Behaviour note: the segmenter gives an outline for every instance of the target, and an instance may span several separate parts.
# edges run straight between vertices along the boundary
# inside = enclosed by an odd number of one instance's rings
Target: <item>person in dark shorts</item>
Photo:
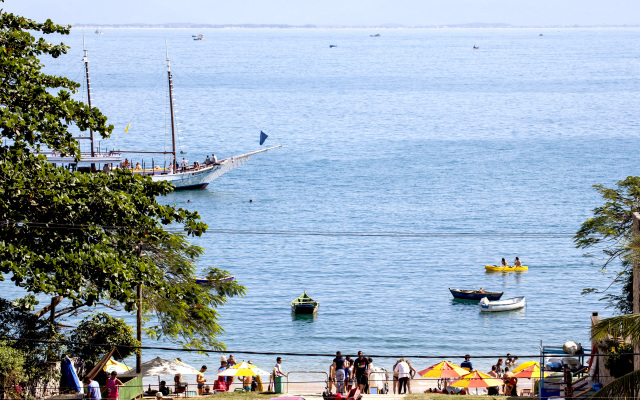
[[[354,360],[354,364],[353,366],[355,379],[358,386],[361,392],[364,393],[365,388],[368,384],[368,378],[366,374],[368,367],[369,363],[367,359],[363,356],[363,352],[359,350],[358,354],[358,358]]]

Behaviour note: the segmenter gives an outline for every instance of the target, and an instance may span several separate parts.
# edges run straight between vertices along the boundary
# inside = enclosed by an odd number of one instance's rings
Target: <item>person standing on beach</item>
[[[204,392],[204,388],[206,380],[204,377],[204,374],[207,369],[207,365],[203,365],[201,368],[200,372],[196,375],[197,387],[199,395],[202,395]]]
[[[398,394],[403,394],[403,389],[405,394],[407,394],[408,386],[408,382],[410,374],[410,369],[408,365],[404,359],[400,359],[393,371],[398,373]]]
[[[409,379],[407,383],[408,387],[408,393],[410,394],[412,393],[411,386],[411,381],[415,376],[417,374],[417,370],[412,366],[409,360],[405,360],[409,368]]]
[[[108,400],[115,400],[119,399],[119,387],[124,385],[117,377],[117,371],[112,371],[109,379],[108,377],[106,381],[106,385],[108,393]]]
[[[365,373],[368,367],[368,360],[363,356],[363,352],[359,350],[358,354],[358,358],[354,362],[354,369],[353,373],[355,377],[356,383],[363,394],[366,387],[368,383],[368,378]]]
[[[353,369],[352,365],[353,363],[350,356],[346,356],[344,363],[345,379],[345,391],[346,393],[350,392],[353,386],[353,379],[352,377]]]
[[[87,395],[88,399],[93,400],[101,400],[101,393],[99,383],[95,381],[88,377],[83,381],[87,384],[87,387],[88,392]]]
[[[398,387],[398,372],[396,372],[396,368],[399,363],[400,363],[402,359],[398,359],[394,365],[392,369],[393,373],[393,393],[396,394],[396,391]]]
[[[472,364],[470,360],[470,355],[466,353],[464,361],[460,364],[461,368],[462,368],[468,371],[472,371],[473,369]]]
[[[335,376],[336,390],[337,393],[344,394],[345,384],[345,371],[344,367],[345,361],[342,357],[341,352],[337,350],[336,355],[333,361],[333,368],[335,372]]]
[[[227,368],[233,367],[233,366],[237,364],[235,359],[234,358],[232,354],[230,354],[227,360]]]
[[[496,366],[497,370],[496,372],[501,376],[505,373],[505,371],[503,367],[503,359],[501,358],[499,358],[495,366]]]
[[[286,376],[288,375],[284,373],[282,367],[282,359],[281,357],[277,357],[277,363],[275,364],[273,372],[274,372],[274,376]]]
[[[231,385],[231,378],[223,377],[224,376],[219,376],[214,386],[214,390],[219,391],[228,391]],[[221,355],[220,361],[221,365],[218,369],[218,373],[219,373],[227,369],[227,361],[225,357]]]

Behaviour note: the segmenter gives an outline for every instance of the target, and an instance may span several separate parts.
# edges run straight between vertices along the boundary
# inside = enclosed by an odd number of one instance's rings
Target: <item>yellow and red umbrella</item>
[[[535,361],[529,361],[521,364],[511,371],[512,373],[516,373],[525,369],[529,367],[534,365],[540,368],[540,366],[539,362]]]
[[[516,373],[513,376],[517,378],[541,379],[549,375],[550,373],[546,371],[542,371],[538,363],[537,363],[521,369]]]
[[[419,375],[423,377],[438,378],[457,378],[462,376],[468,373],[468,371],[459,366],[448,361],[442,361],[442,362],[435,364],[428,368],[418,372],[418,376]]]
[[[468,371],[461,367],[448,361],[442,361],[442,362],[435,364],[428,368],[418,372],[418,375],[429,378],[445,378],[444,383],[445,390],[447,386],[447,382],[446,378],[458,378],[468,373]]]
[[[504,383],[502,380],[494,378],[488,375],[475,370],[468,374],[461,377],[461,378],[448,386],[456,387],[477,388],[484,388],[500,386]]]
[[[243,361],[242,363],[233,366],[224,370],[217,374],[219,376],[248,376],[269,375],[269,373],[262,370],[252,364],[249,364]]]

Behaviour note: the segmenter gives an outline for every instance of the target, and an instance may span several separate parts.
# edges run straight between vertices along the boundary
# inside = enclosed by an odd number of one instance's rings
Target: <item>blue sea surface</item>
[[[207,250],[199,264],[227,269],[248,289],[245,297],[233,299],[219,310],[225,333],[221,339],[232,352],[250,351],[354,354],[442,356],[460,363],[462,355],[536,355],[540,347],[575,340],[589,348],[590,313],[613,314],[596,295],[581,296],[583,287],[605,288],[610,282],[574,244],[572,236],[601,200],[591,185],[611,185],[638,172],[637,146],[640,135],[640,29],[623,29],[391,29],[378,31],[359,29],[103,29],[104,35],[86,34],[94,105],[108,116],[115,129],[111,139],[101,141],[101,148],[162,151],[169,148],[165,39],[174,78],[182,150],[190,163],[214,152],[220,158],[257,150],[260,130],[270,135],[266,144],[284,147],[255,156],[245,165],[213,182],[206,190],[176,192],[161,200],[197,211],[212,230],[193,242]],[[526,295],[527,307],[520,311],[484,314],[475,305],[452,300],[448,287],[505,291],[504,298]],[[71,46],[70,55],[45,62],[48,72],[83,80],[81,30],[62,39]],[[292,318],[289,302],[305,291],[321,303],[316,319]],[[285,370],[327,370],[332,358],[285,356]],[[218,356],[147,350],[142,359],[180,357],[191,365],[217,364]],[[483,266],[518,257],[531,268],[525,273],[486,273]],[[276,356],[234,354],[237,360],[249,359],[269,370]],[[440,359],[415,359],[412,365],[421,370]],[[475,367],[488,370],[496,359],[475,359]],[[375,363],[389,369],[396,359],[378,359]],[[191,34],[205,33],[205,41],[192,41]],[[10,281],[0,285],[13,294]],[[222,233],[217,230],[237,230],[245,233]]]

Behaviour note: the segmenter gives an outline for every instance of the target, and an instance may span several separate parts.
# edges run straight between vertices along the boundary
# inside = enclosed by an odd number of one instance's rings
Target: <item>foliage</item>
[[[607,353],[608,355],[605,359],[605,366],[613,377],[618,378],[632,371],[633,371],[633,347],[629,344],[622,344],[615,342],[609,342],[607,346]]]
[[[606,385],[592,396],[591,399],[606,399],[619,400],[634,399],[640,391],[640,370],[636,370],[617,379]]]
[[[585,249],[595,247],[600,248],[605,257],[602,269],[606,270],[608,266],[620,262],[623,269],[614,273],[614,283],[622,284],[622,294],[606,294],[603,298],[622,313],[630,313],[632,309],[632,285],[630,249],[628,244],[631,240],[632,213],[640,211],[640,177],[629,176],[625,179],[617,182],[615,188],[607,188],[602,185],[594,185],[595,190],[600,193],[604,201],[603,205],[595,208],[593,212],[594,216],[585,221],[574,237],[574,242],[578,248]],[[596,289],[590,288],[584,291],[603,293]]]
[[[122,306],[131,313],[138,307],[137,286],[145,287],[143,307],[147,321],[159,316],[158,324],[148,329],[156,336],[178,341],[187,346],[220,345],[213,336],[221,332],[214,307],[224,304],[228,296],[244,294],[244,288],[233,281],[213,291],[195,285],[195,264],[203,249],[189,244],[185,237],[202,235],[208,229],[196,212],[158,203],[157,198],[171,192],[174,188],[167,182],[153,183],[150,178],[122,171],[111,174],[73,172],[50,164],[36,152],[43,146],[78,158],[81,152],[69,128],[74,126],[81,131],[91,130],[106,138],[113,130],[100,111],[70,98],[80,85],[68,79],[43,74],[39,58],[45,56],[58,57],[67,52],[64,44],[50,44],[43,38],[34,38],[29,31],[41,34],[69,34],[69,27],[56,26],[49,20],[39,23],[0,10],[0,133],[3,139],[0,151],[0,281],[8,274],[14,284],[31,293],[19,302],[27,310],[37,304],[35,294],[62,296],[69,304],[56,310],[56,318],[101,304],[109,306]]]
[[[58,360],[63,348],[61,344],[44,342],[48,341],[57,341],[63,338],[60,333],[46,322],[40,320],[26,309],[15,305],[0,297],[0,337],[9,337],[15,340],[7,340],[5,344],[21,354],[25,361],[22,370],[27,383],[25,388],[30,394],[35,394],[35,387],[38,381],[49,381],[58,379],[58,373],[48,361]]]
[[[9,346],[4,341],[0,341],[0,389],[20,384],[21,382],[25,380],[26,376],[24,369],[25,363],[25,358],[22,353],[22,352]]]
[[[112,357],[118,360],[122,360],[137,351],[133,347],[141,345],[134,337],[133,329],[122,319],[114,317],[104,312],[100,312],[84,318],[70,334],[69,339],[68,352],[74,357],[79,357],[89,364],[88,368],[92,368],[110,348],[117,345],[117,350]],[[112,346],[95,346],[104,344]]]

